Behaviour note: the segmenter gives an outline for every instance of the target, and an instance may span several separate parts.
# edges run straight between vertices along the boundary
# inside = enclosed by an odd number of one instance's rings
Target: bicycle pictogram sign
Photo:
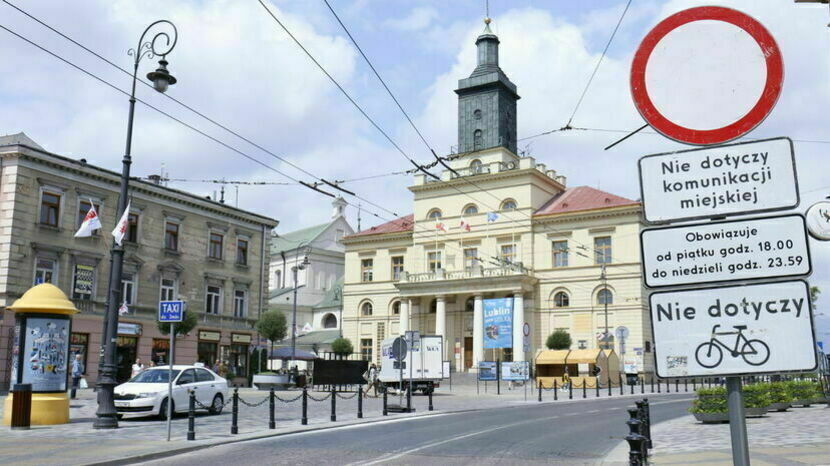
[[[720,365],[723,359],[723,349],[727,350],[733,358],[742,357],[747,364],[754,366],[759,366],[764,364],[770,357],[769,345],[759,339],[749,339],[744,335],[743,331],[747,329],[747,325],[734,325],[733,328],[737,331],[721,332],[717,331],[721,324],[716,324],[712,330],[710,341],[700,344],[695,351],[695,357],[698,364],[703,367],[711,369]],[[727,335],[737,335],[733,347],[731,347],[716,337]]]

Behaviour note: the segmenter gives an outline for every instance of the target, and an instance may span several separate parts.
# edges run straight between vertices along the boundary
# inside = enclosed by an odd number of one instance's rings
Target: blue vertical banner
[[[484,337],[483,347],[486,349],[503,348],[512,348],[513,306],[513,298],[499,298],[497,299],[485,299],[483,302],[483,315]]]

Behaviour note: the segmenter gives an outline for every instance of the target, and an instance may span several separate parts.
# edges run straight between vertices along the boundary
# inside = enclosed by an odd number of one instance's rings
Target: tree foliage
[[[559,350],[570,349],[572,342],[571,337],[567,331],[562,329],[559,329],[550,334],[547,339],[546,344],[547,348],[553,350]]]
[[[177,336],[188,334],[191,331],[198,325],[198,320],[195,313],[191,312],[185,312],[184,317],[182,322],[177,322],[175,326],[175,332]],[[164,322],[157,322],[159,332],[165,335],[169,334],[170,323]]]
[[[287,335],[287,320],[285,316],[281,311],[276,310],[272,310],[262,314],[256,324],[256,329],[261,336],[273,342],[281,340]]]
[[[353,346],[350,340],[346,338],[340,337],[331,342],[332,352],[339,356],[346,356],[354,352]]]

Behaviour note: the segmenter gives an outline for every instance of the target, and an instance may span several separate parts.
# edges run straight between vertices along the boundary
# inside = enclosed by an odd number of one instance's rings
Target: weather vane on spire
[[[485,0],[485,15],[484,22],[487,26],[488,25],[490,24],[491,20],[489,13],[489,0]]]

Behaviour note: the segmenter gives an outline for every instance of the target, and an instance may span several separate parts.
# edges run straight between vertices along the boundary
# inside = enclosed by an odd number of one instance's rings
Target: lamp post
[[[135,93],[139,63],[145,57],[152,59],[156,56],[160,57],[159,66],[155,71],[148,73],[147,77],[158,92],[165,92],[169,86],[175,84],[176,80],[168,71],[166,57],[175,47],[177,40],[177,29],[171,21],[159,20],[149,25],[144,31],[139,39],[137,48],[128,50],[128,55],[134,57],[134,68],[129,107],[125,154],[122,160],[122,170],[118,205],[117,218],[121,218],[128,204],[128,194],[131,160],[131,150],[135,103]],[[116,385],[116,344],[118,321],[118,309],[121,302],[122,288],[121,284],[124,249],[114,241],[111,250],[110,270],[105,315],[103,325],[101,354],[97,384],[98,388],[98,408],[96,412],[97,418],[92,426],[97,429],[105,429],[118,428],[117,413],[114,404],[113,390]],[[154,27],[157,32],[145,41],[147,35]]]
[[[298,271],[303,270],[310,264],[308,257],[307,250],[304,256],[303,262],[298,264],[296,263],[299,259],[299,253],[303,246],[302,242],[297,248],[297,252],[295,256],[295,264],[291,269],[293,273],[294,284],[293,295],[292,324],[291,343],[292,341],[292,361],[295,360],[296,353],[297,309],[298,279]]]

